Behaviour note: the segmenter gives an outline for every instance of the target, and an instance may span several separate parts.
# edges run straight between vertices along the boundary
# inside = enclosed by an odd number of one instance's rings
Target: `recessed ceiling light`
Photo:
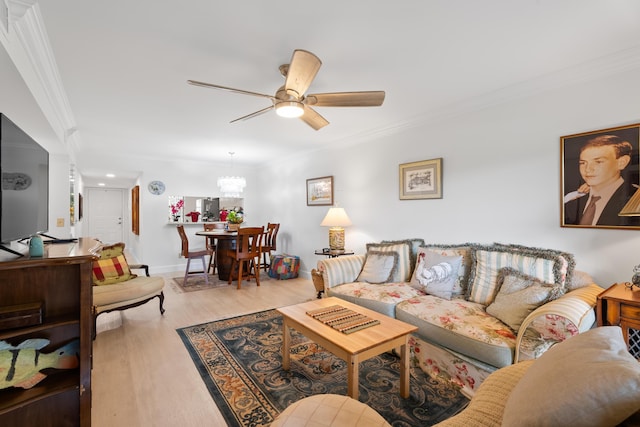
[[[105,183],[98,183],[98,186],[105,186]]]
[[[115,175],[111,173],[107,173],[106,176],[106,177],[110,178],[114,178],[115,176]]]

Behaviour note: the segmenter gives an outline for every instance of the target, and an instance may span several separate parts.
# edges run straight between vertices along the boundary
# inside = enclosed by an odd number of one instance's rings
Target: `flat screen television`
[[[4,114],[0,113],[0,167],[2,183],[0,191],[0,243],[4,245],[16,240],[24,239],[34,234],[48,231],[49,181],[49,153],[16,125]],[[2,249],[8,249],[1,245]]]

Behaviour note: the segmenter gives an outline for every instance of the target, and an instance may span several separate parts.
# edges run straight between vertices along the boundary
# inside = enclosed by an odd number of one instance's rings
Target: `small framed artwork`
[[[640,172],[639,168],[640,124],[629,125],[564,136],[560,137],[561,155],[561,227],[640,229]]]
[[[324,177],[314,178],[306,180],[307,196],[307,206],[325,206],[334,204],[333,176],[326,176]]]
[[[131,199],[132,215],[131,219],[132,221],[132,233],[136,235],[140,234],[139,226],[140,228],[139,213],[139,206],[140,188],[138,184],[132,188],[131,193],[132,201]]]
[[[401,200],[428,199],[437,199],[442,198],[442,158],[399,164],[399,188]]]

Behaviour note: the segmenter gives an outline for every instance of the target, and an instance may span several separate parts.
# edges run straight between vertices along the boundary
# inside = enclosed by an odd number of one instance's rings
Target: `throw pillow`
[[[462,256],[462,261],[458,273],[458,279],[453,291],[453,296],[458,296],[463,297],[467,295],[470,273],[473,261],[472,252],[479,245],[476,243],[464,243],[462,244],[431,244],[423,245],[423,247],[445,256]]]
[[[556,261],[553,257],[547,258],[542,254],[527,253],[520,249],[509,249],[503,246],[499,250],[492,247],[481,247],[473,252],[474,266],[472,270],[470,281],[471,285],[469,291],[468,300],[487,306],[493,301],[498,291],[497,276],[501,268],[512,267],[523,273],[541,280],[546,283],[560,283],[556,273]]]
[[[101,259],[107,259],[119,256],[120,255],[124,255],[124,251],[125,245],[124,243],[116,243],[114,244],[101,246],[99,254]]]
[[[366,245],[367,248],[367,252],[372,251],[383,251],[398,252],[398,267],[391,281],[392,282],[409,282],[411,275],[410,263],[411,245],[407,240],[400,243],[370,243]]]
[[[411,286],[417,289],[422,290],[429,294],[445,299],[450,300],[452,297],[454,287],[458,280],[458,273],[462,260],[462,256],[444,256],[420,247],[418,253],[416,267],[410,282]]]
[[[380,243],[386,244],[390,243],[394,244],[406,242],[410,244],[410,271],[412,272],[414,271],[419,247],[424,245],[425,243],[424,239],[420,238],[408,238],[410,239],[396,240],[384,240]]]
[[[611,426],[619,424],[640,409],[640,363],[628,352],[620,327],[612,326],[595,328],[566,340],[552,347],[534,362],[512,391],[505,406],[502,426],[537,426],[541,425],[556,426]]]
[[[534,310],[541,305],[549,301],[557,298],[561,293],[561,289],[559,285],[547,284],[533,277],[523,274],[512,268],[504,268],[499,271],[497,283],[500,289],[494,300],[486,309],[487,313],[493,316],[509,326],[517,333],[524,319]]]
[[[131,273],[129,266],[124,255],[124,242],[101,247],[99,260],[93,262],[92,269],[93,285],[109,285],[129,280],[138,276]]]
[[[366,282],[376,284],[385,283],[390,282],[397,269],[398,259],[398,253],[389,251],[385,252],[381,251],[368,251],[363,267],[356,280],[358,282]]]

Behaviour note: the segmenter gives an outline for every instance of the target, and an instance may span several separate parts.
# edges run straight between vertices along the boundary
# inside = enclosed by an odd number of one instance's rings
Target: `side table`
[[[331,250],[325,251],[327,250],[315,250],[315,255],[323,255],[329,257],[327,258],[332,258],[341,256],[346,255],[352,255],[355,253],[351,250]]]
[[[611,286],[597,297],[597,305],[596,310],[598,326],[620,326],[621,328],[630,353],[637,359],[640,359],[640,290],[636,287],[632,288],[629,284],[622,283],[618,283]]]

